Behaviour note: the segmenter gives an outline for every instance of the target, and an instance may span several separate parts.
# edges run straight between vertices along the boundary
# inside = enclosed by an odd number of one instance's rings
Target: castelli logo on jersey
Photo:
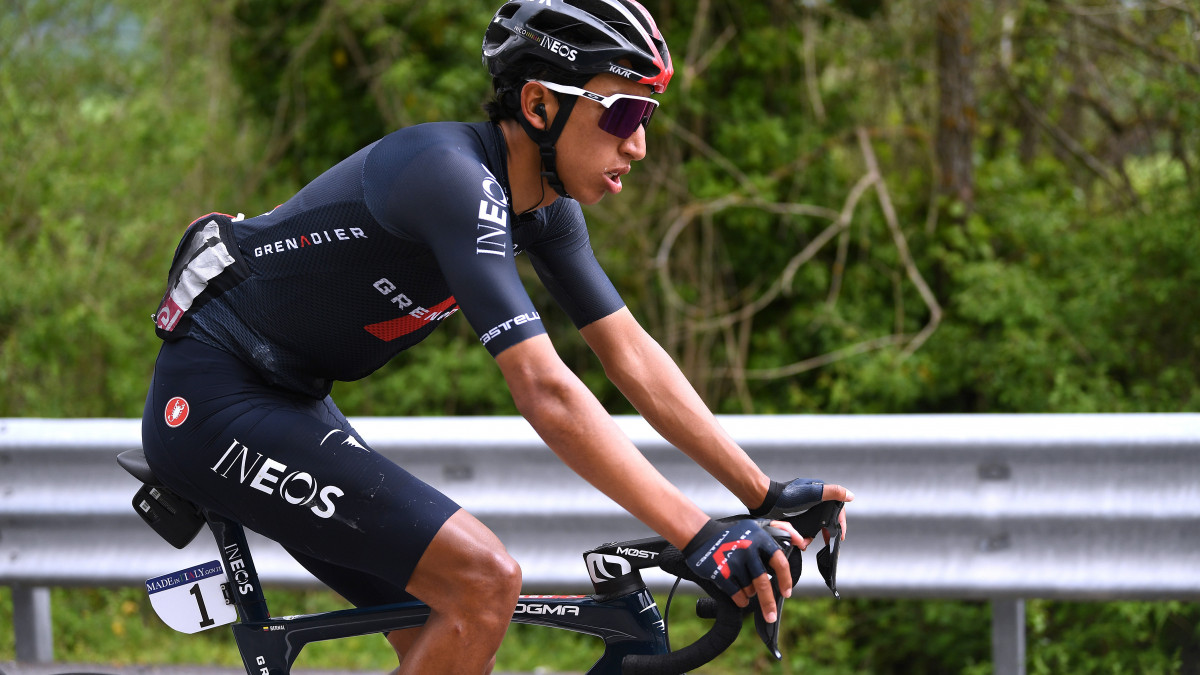
[[[178,427],[186,421],[189,410],[189,405],[186,400],[181,397],[176,396],[169,401],[165,409],[165,421],[168,426],[172,428]]]

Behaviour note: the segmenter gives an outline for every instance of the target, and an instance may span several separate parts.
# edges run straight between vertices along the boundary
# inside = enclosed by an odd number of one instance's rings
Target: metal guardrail
[[[1100,599],[1200,599],[1200,414],[1120,415],[723,416],[722,423],[768,473],[780,479],[807,475],[850,486],[855,492],[838,586],[845,597],[992,599],[996,672],[1023,672],[1023,598]],[[114,463],[116,453],[140,444],[139,420],[73,420],[0,418],[0,585],[13,586],[19,660],[49,659],[49,610],[45,587],[137,585],[154,576],[215,557],[215,544],[203,533],[183,552],[168,547],[134,515],[129,504],[137,483]],[[559,462],[521,417],[361,418],[351,420],[371,445],[454,498],[494,530],[521,564],[528,590],[589,591],[581,552],[606,541],[646,536],[649,531]],[[741,509],[732,496],[636,417],[617,417],[618,424],[665,475],[714,516]],[[318,585],[273,542],[251,538],[263,582],[284,586]],[[801,596],[825,593],[816,574],[807,574],[796,589]]]

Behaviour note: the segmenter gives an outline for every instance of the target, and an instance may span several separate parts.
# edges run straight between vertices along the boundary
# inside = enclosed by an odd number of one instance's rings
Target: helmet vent
[[[569,4],[601,20],[610,28],[619,33],[625,38],[637,44],[643,40],[637,27],[630,24],[626,16],[619,11],[612,3],[601,0],[568,0]]]
[[[530,27],[565,42],[577,45],[602,44],[610,41],[609,37],[595,28],[584,23],[559,15],[544,12],[530,22]]]

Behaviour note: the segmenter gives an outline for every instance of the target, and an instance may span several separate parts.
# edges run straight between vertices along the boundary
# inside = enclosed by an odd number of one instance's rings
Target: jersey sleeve
[[[560,199],[546,209],[546,235],[528,249],[534,268],[540,279],[577,328],[581,328],[624,307],[625,303],[595,257],[580,205],[574,200]]]
[[[364,166],[364,190],[367,204],[374,217],[393,234],[426,244],[456,302],[481,341],[493,356],[524,340],[546,332],[539,315],[522,284],[514,260],[510,213],[504,189],[476,152],[435,142],[422,149],[378,147]],[[403,159],[388,156],[389,152],[403,154]]]

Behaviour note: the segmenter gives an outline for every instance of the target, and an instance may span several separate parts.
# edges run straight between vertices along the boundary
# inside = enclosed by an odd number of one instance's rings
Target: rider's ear
[[[539,129],[548,129],[550,124],[546,104],[546,98],[549,94],[548,90],[532,82],[528,82],[522,92],[521,100],[522,106],[521,114],[526,116],[530,124]]]

